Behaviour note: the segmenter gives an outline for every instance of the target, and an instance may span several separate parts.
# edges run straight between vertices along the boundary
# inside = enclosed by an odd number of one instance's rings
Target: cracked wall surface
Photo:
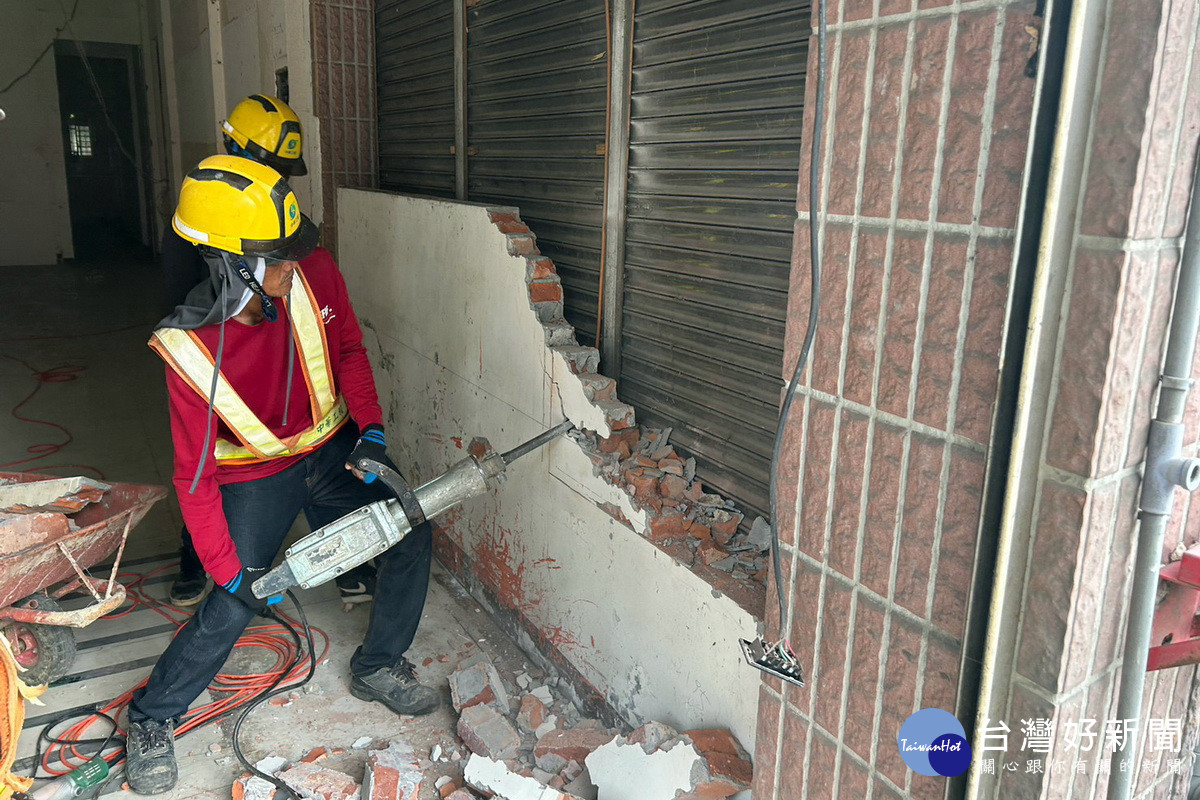
[[[756,633],[756,615],[692,571],[687,560],[645,538],[654,516],[624,488],[599,477],[594,453],[572,438],[564,437],[513,464],[502,488],[438,518],[437,554],[524,644],[571,679],[585,705],[616,713],[632,724],[655,718],[677,727],[724,726],[753,749],[759,675],[742,663],[736,639]],[[463,456],[464,441],[486,435],[497,450],[506,450],[567,418],[602,438],[633,427],[633,411],[614,397],[609,379],[597,374],[595,349],[579,346],[561,314],[562,290],[550,261],[537,253],[534,238],[512,209],[344,188],[339,194],[340,259],[376,370],[393,459],[418,483],[434,477]]]

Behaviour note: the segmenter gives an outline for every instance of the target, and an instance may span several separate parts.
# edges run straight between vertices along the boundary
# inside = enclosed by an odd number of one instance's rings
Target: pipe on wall
[[[995,579],[988,609],[983,662],[981,669],[973,741],[981,743],[989,720],[1002,719],[1007,709],[1015,664],[1022,589],[1028,567],[1028,545],[1033,527],[1055,378],[1056,343],[1059,339],[1081,195],[1109,0],[1077,0],[1047,3],[1047,30],[1059,24],[1070,9],[1062,68],[1061,93],[1054,122],[1054,136],[1031,291],[1011,438],[1008,442],[992,440],[991,448],[1008,447],[1010,454],[995,552]],[[973,799],[995,796],[997,778],[982,775],[980,759],[974,759],[964,797]],[[1040,84],[1034,106],[1038,108],[1048,87]],[[1031,222],[1027,216],[1017,222],[1021,230]]]
[[[1139,500],[1139,520],[1136,555],[1116,713],[1117,720],[1135,720],[1140,717],[1144,698],[1146,673],[1165,532],[1170,521],[1177,487],[1195,488],[1190,478],[1195,476],[1200,460],[1180,458],[1183,436],[1183,419],[1200,321],[1200,214],[1196,213],[1197,188],[1200,183],[1200,159],[1196,159],[1191,190],[1191,208],[1185,232],[1156,413],[1150,425],[1143,480]],[[1129,731],[1124,747],[1113,751],[1107,800],[1128,800],[1132,793],[1133,767],[1138,751],[1140,725]]]

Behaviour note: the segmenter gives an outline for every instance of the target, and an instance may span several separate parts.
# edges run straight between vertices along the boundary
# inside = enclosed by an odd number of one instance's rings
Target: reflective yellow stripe
[[[338,396],[329,412],[318,424],[283,441],[287,451],[280,455],[294,455],[307,452],[319,446],[342,426],[349,416],[344,397]],[[220,461],[231,464],[246,463],[264,460],[247,447],[237,445],[224,439],[217,439],[214,456]]]
[[[218,374],[216,391],[213,397],[213,409],[246,446],[260,458],[268,459],[287,454],[287,448],[252,411],[222,375]],[[208,352],[194,334],[173,328],[159,328],[152,337],[162,344],[171,357],[167,362],[206,400],[212,384],[214,365]]]
[[[332,370],[328,360],[324,326],[319,307],[301,271],[298,267],[294,273],[301,279],[293,282],[289,295],[288,311],[291,315],[295,341],[302,361],[304,373],[309,386],[310,395],[315,401],[316,411],[313,415],[314,419],[324,418],[330,413],[336,400]]]
[[[301,281],[294,281],[288,299],[288,312],[291,317],[294,343],[300,355],[300,370],[307,384],[313,419],[318,421],[306,430],[281,440],[253,412],[222,375],[218,374],[213,409],[239,440],[239,444],[218,437],[215,446],[216,459],[232,464],[262,461],[306,452],[317,447],[345,423],[349,416],[344,398],[334,393],[334,382],[319,305],[301,271],[296,269]],[[207,402],[215,368],[213,357],[195,333],[171,328],[162,328],[155,331],[149,343],[152,349]]]

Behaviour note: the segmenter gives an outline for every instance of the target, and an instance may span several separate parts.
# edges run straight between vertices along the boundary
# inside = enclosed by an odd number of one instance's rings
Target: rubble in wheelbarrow
[[[747,530],[741,528],[745,517],[731,501],[707,489],[696,476],[696,461],[677,452],[670,443],[671,429],[657,429],[635,426],[617,430],[608,438],[600,438],[592,431],[575,431],[570,434],[583,448],[593,463],[594,472],[612,484],[623,487],[637,505],[647,513],[648,526],[643,535],[691,567],[709,568],[728,574],[733,580],[765,591],[770,540],[768,523],[758,516]],[[620,521],[629,524],[617,509],[606,509]]]
[[[109,484],[81,476],[24,482],[7,482],[0,484],[0,514],[20,514],[40,512],[55,512],[72,515],[91,503],[99,502],[107,491],[113,487]]]

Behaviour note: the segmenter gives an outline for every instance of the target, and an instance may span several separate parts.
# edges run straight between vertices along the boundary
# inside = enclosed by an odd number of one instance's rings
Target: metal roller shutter
[[[376,55],[379,145],[379,185],[384,189],[449,197],[454,197],[455,167],[452,149],[454,142],[454,70],[453,5],[445,0],[379,0],[376,7]]]
[[[468,198],[474,201],[519,205],[523,219],[537,235],[539,249],[553,259],[563,283],[566,319],[575,327],[581,344],[592,344],[596,335],[602,214],[607,63],[605,13],[603,0],[483,0],[468,8],[467,80],[468,132]]]
[[[810,15],[810,3],[779,0],[636,0],[622,302],[618,317],[619,391],[645,424],[674,428],[673,443],[696,457],[703,482],[738,501],[746,512],[767,515],[769,459],[777,417]],[[563,277],[566,316],[584,345],[596,337],[603,216],[607,60],[605,0],[478,0],[466,8],[466,199],[516,205]],[[377,0],[381,187],[454,197],[454,3],[449,0]]]
[[[639,0],[635,19],[625,266],[619,396],[635,406],[640,423],[674,428],[672,441],[697,458],[699,475],[705,483],[736,499],[745,511],[768,516],[768,472],[781,388],[782,352],[793,231],[810,4],[776,0]]]

